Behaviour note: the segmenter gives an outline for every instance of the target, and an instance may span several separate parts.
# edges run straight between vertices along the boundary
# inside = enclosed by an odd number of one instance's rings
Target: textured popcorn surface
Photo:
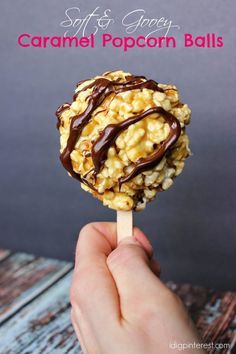
[[[117,210],[141,210],[145,208],[147,203],[152,200],[158,192],[168,189],[173,183],[173,179],[181,173],[186,159],[190,154],[188,137],[185,132],[185,126],[189,123],[191,112],[187,104],[181,103],[177,88],[172,85],[158,84],[163,92],[155,91],[145,88],[128,91],[116,94],[111,93],[94,111],[87,125],[83,129],[70,156],[72,162],[73,170],[93,185],[95,191],[81,182],[81,187],[102,201],[104,205]],[[141,173],[129,181],[119,185],[119,178],[126,175],[132,170],[134,164],[138,159],[150,156],[158,149],[160,145],[168,136],[170,128],[164,117],[158,113],[150,114],[138,122],[131,125],[119,135],[108,151],[107,158],[102,168],[95,179],[92,172],[94,167],[91,152],[93,142],[99,137],[99,133],[109,124],[116,124],[153,107],[161,107],[175,116],[181,124],[181,133],[176,143],[168,150],[163,158],[154,168]],[[103,77],[110,80],[126,81],[126,76],[131,75],[122,71],[110,72],[104,76],[98,76],[91,80],[84,81],[76,88],[76,92],[80,91],[76,98],[60,116],[60,136],[61,154],[65,148],[69,135],[71,118],[85,111],[88,104],[88,99],[94,88],[89,88],[81,92],[81,90],[96,79]]]

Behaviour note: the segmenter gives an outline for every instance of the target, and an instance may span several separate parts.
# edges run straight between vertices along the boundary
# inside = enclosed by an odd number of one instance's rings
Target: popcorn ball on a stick
[[[146,203],[154,199],[157,193],[168,189],[172,184],[174,178],[182,172],[186,157],[190,154],[188,137],[185,132],[185,125],[189,123],[191,112],[188,106],[180,102],[179,94],[176,86],[157,83],[142,76],[136,76],[120,71],[109,72],[91,79],[78,82],[72,104],[66,103],[59,107],[56,113],[61,137],[61,153],[60,158],[63,165],[70,175],[81,182],[81,187],[103,202],[107,206],[118,211],[142,210],[146,207]],[[119,214],[127,217],[127,213]]]

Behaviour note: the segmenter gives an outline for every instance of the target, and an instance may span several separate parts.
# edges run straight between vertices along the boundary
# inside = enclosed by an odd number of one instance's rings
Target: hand
[[[76,261],[71,290],[72,322],[84,354],[163,354],[176,352],[170,347],[170,343],[189,343],[200,342],[195,329],[180,299],[165,286],[156,275],[160,272],[158,264],[152,260],[152,247],[143,233],[138,229],[134,229],[134,237],[125,239],[116,248],[116,223],[94,223],[86,226],[81,230],[76,252]],[[184,351],[185,353],[196,352],[204,354],[203,350]]]

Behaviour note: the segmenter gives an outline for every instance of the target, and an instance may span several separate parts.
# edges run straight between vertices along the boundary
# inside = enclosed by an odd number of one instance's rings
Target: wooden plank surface
[[[168,286],[176,293],[177,293],[184,303],[200,334],[204,343],[217,343],[228,344],[231,346],[231,350],[226,348],[219,351],[215,349],[209,351],[211,354],[220,352],[222,354],[230,353],[236,350],[236,293],[216,291],[186,284],[184,285],[177,285],[173,283],[168,283]]]
[[[73,330],[70,320],[70,308],[68,296],[69,288],[71,280],[71,274],[67,275],[52,287],[42,294],[36,299],[25,307],[0,328],[1,348],[1,354],[26,354],[30,353],[37,354],[41,353],[46,354],[63,353],[78,354],[80,351],[80,347]]]
[[[67,273],[72,269],[72,264],[60,261],[44,258],[22,253],[14,254],[1,261],[0,266],[0,324],[10,317],[22,307],[33,299]]]
[[[72,274],[68,272],[72,265],[64,262],[23,254],[15,254],[7,257],[0,264],[0,298],[5,316],[5,321],[0,328],[0,354],[7,354],[71,354],[80,353],[80,347],[74,333],[70,320],[69,290]],[[185,304],[203,339],[207,343],[222,343],[234,345],[234,349],[217,351],[213,349],[208,352],[225,354],[233,353],[236,349],[236,294],[229,292],[224,293],[188,285],[177,285],[173,283],[168,283],[169,287],[179,295]]]

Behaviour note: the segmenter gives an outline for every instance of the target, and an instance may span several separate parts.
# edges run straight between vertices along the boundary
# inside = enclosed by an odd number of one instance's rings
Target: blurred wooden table
[[[40,354],[53,354],[80,353],[81,349],[73,331],[70,321],[70,307],[68,294],[72,275],[73,264],[61,261],[39,257],[23,253],[14,253],[4,250],[0,250],[0,354]],[[232,349],[210,350],[209,353],[232,353],[236,351],[236,294],[231,292],[220,292],[187,285],[177,285],[171,282],[167,284],[182,298],[205,343],[220,343],[230,344]]]

